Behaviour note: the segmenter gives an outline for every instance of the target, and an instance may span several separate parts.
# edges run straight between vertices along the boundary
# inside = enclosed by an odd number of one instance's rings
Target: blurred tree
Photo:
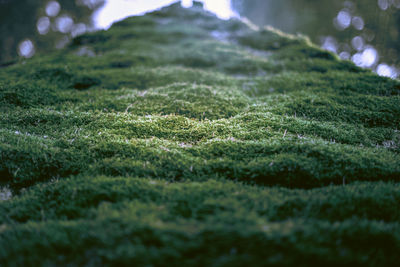
[[[46,0],[0,0],[0,63],[4,64],[16,58],[20,49],[19,53],[27,57],[31,56],[33,51],[28,51],[34,47],[38,51],[45,51],[56,46],[61,47],[72,36],[82,33],[92,26],[91,14],[104,3],[104,0],[75,0],[77,1],[65,0],[52,1]]]

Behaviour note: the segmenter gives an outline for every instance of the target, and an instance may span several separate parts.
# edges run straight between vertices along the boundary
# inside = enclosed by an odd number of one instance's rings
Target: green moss
[[[50,105],[55,103],[61,100],[55,93],[55,89],[44,84],[39,82],[38,83],[16,82],[7,83],[6,85],[3,81],[0,85],[0,102],[2,106],[1,109],[5,109],[5,108],[10,106],[15,107],[20,107],[27,108],[37,106],[46,105]]]
[[[400,100],[399,96],[388,97],[364,95],[339,96],[336,94],[316,94],[308,93],[307,95],[301,94],[295,94],[292,98],[286,105],[286,109],[289,114],[297,114],[301,116],[307,117],[323,121],[336,121],[360,124],[371,127],[390,127],[395,128],[400,122],[400,108],[399,106]]]
[[[0,265],[166,265],[250,265],[395,265],[398,261],[399,237],[400,125],[400,81],[380,77],[313,45],[306,37],[289,35],[270,28],[258,29],[237,19],[222,21],[203,11],[197,3],[192,9],[182,9],[179,4],[139,17],[133,17],[117,23],[110,30],[90,33],[74,39],[66,49],[20,62],[0,69],[0,185],[10,187],[15,197],[0,203]]]
[[[164,115],[173,114],[185,116],[190,118],[207,119],[216,119],[226,117],[231,117],[245,109],[249,101],[243,93],[239,91],[235,91],[230,88],[226,88],[215,86],[194,85],[186,84],[173,84],[168,86],[155,89],[150,91],[138,92],[134,92],[125,96],[121,96],[128,105],[125,111],[139,115],[160,114]]]
[[[1,242],[8,244],[3,251],[1,260],[11,265],[41,264],[45,261],[48,265],[58,265],[62,264],[95,266],[100,265],[114,266],[149,265],[161,266],[166,263],[204,266],[257,265],[261,263],[268,265],[306,265],[311,262],[319,265],[330,264],[334,265],[348,263],[354,265],[395,265],[398,261],[398,234],[392,234],[398,231],[398,224],[384,225],[378,222],[358,221],[352,220],[336,224],[333,229],[329,223],[314,221],[303,223],[295,220],[274,224],[267,224],[259,227],[242,224],[246,230],[238,232],[230,227],[226,228],[221,225],[197,225],[180,223],[171,225],[165,224],[158,226],[138,223],[133,215],[127,216],[121,215],[98,221],[56,222],[31,223],[13,228],[6,228],[2,231]],[[84,250],[88,252],[79,257],[75,256]],[[341,245],[326,247],[326,243]],[[15,255],[29,255],[25,257],[12,257]],[[38,253],[30,253],[33,249]]]
[[[213,85],[234,86],[238,82],[234,79],[221,73],[177,66],[172,65],[172,66],[146,68],[140,67],[136,67],[122,72],[120,69],[109,69],[94,71],[92,75],[101,80],[102,87],[108,89],[118,89],[122,87],[138,89],[139,90],[143,90],[156,87],[166,86],[175,83],[190,83],[206,85]]]
[[[397,261],[399,213],[397,207],[400,192],[398,184],[370,183],[360,184],[344,187],[329,187],[310,191],[255,187],[232,182],[210,181],[202,183],[169,184],[159,180],[97,177],[80,177],[35,186],[11,202],[5,202],[0,205],[2,228],[1,242],[10,244],[4,247],[0,259],[9,264],[36,264],[45,261],[54,264],[118,264],[122,262],[142,264],[146,263],[161,264],[160,257],[178,263],[190,264],[193,259],[189,255],[201,249],[200,263],[224,265],[233,261],[237,264],[257,264],[270,261],[282,264],[306,263],[311,260],[326,264],[338,264],[350,261],[354,264],[372,265],[379,264],[389,265]],[[372,257],[373,264],[365,257],[373,251],[378,251],[382,255]],[[75,255],[80,251],[92,251],[89,258]],[[214,262],[227,252],[226,264]],[[37,253],[27,253],[25,257],[13,257],[33,250]],[[346,253],[338,252],[337,241]],[[275,258],[276,252],[283,257]]]
[[[7,116],[3,119],[3,125],[15,124],[12,130],[0,133],[3,140],[1,156],[4,168],[15,175],[11,177],[15,185],[30,183],[55,176],[63,176],[67,173],[87,172],[114,175],[150,176],[171,180],[202,180],[214,177],[244,180],[263,184],[305,188],[331,184],[341,184],[345,178],[350,182],[358,180],[399,180],[399,173],[397,149],[385,148],[384,143],[387,137],[399,142],[395,132],[389,131],[383,136],[374,136],[379,129],[365,133],[359,129],[358,135],[362,135],[364,140],[356,138],[352,128],[339,132],[347,143],[356,140],[364,143],[366,147],[347,145],[336,143],[333,139],[326,141],[316,137],[312,138],[301,135],[298,131],[316,134],[318,128],[299,119],[295,120],[282,117],[252,115],[253,121],[248,122],[249,115],[213,121],[207,120],[199,121],[175,115],[138,117],[129,113],[112,114],[102,113],[68,113],[41,111],[35,115],[24,112]],[[318,135],[335,137],[334,126],[328,124]],[[383,148],[374,148],[379,140]],[[26,161],[22,168],[18,165],[21,160]],[[259,141],[251,141],[258,135]]]
[[[12,201],[0,203],[1,212],[0,223],[21,223],[29,221],[41,221],[43,217],[47,220],[71,220],[97,218],[103,216],[105,204],[109,213],[127,209],[135,213],[140,213],[156,216],[159,220],[167,222],[176,222],[183,218],[203,221],[228,218],[230,216],[234,217],[247,212],[255,217],[247,219],[254,224],[259,220],[280,221],[292,218],[303,219],[316,219],[334,222],[357,218],[362,219],[379,220],[387,222],[398,222],[400,214],[397,208],[397,203],[400,197],[399,185],[388,183],[358,183],[344,187],[340,186],[332,186],[310,190],[292,190],[281,188],[267,188],[251,186],[232,182],[211,180],[201,183],[197,182],[183,183],[167,183],[162,180],[158,180],[139,178],[114,178],[101,176],[96,178],[86,177],[76,177],[61,181],[56,180],[51,183],[37,185]],[[146,205],[164,206],[161,210],[146,210]]]

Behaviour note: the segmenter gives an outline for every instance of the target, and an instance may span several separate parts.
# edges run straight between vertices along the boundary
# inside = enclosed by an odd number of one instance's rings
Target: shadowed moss
[[[259,265],[296,265],[305,266],[312,262],[319,265],[339,264],[364,265],[395,265],[398,261],[398,224],[387,225],[377,222],[351,220],[333,225],[326,222],[316,221],[303,222],[295,220],[258,226],[242,224],[243,231],[235,231],[233,227],[224,227],[220,224],[203,224],[181,223],[175,224],[139,223],[136,216],[123,214],[94,221],[87,220],[67,222],[63,221],[32,223],[2,230],[1,242],[8,244],[3,251],[0,260],[11,265],[40,264],[44,261],[50,265],[68,264],[73,265],[108,265],[129,266],[133,264],[142,266],[147,265],[163,266],[167,262],[174,265],[220,266],[245,265],[250,264]],[[84,250],[88,252],[79,257],[75,256]],[[16,258],[12,256],[21,254],[29,256]],[[341,245],[327,246],[326,243]],[[30,253],[33,249],[37,253]]]
[[[35,186],[11,202],[0,203],[2,227],[0,241],[7,244],[0,255],[0,261],[9,265],[18,264],[38,264],[44,261],[54,264],[93,265],[103,264],[108,265],[129,263],[163,265],[161,259],[179,263],[191,264],[194,256],[197,264],[212,264],[217,266],[231,264],[295,264],[307,265],[310,261],[325,264],[342,264],[348,262],[358,265],[394,264],[398,259],[398,214],[399,189],[397,184],[366,183],[343,187],[329,187],[310,191],[255,187],[231,182],[211,181],[204,183],[169,184],[160,180],[96,177],[79,177]],[[91,251],[90,257],[75,257],[80,251]],[[26,252],[26,257],[13,257]],[[373,251],[379,255],[370,256]],[[276,258],[277,253],[283,257]],[[33,250],[37,253],[27,253]]]
[[[37,106],[54,104],[61,100],[55,93],[54,88],[44,85],[41,83],[30,83],[20,82],[10,83],[6,84],[2,82],[0,85],[0,102],[2,106],[1,109],[6,110],[7,107],[20,107],[27,108]]]
[[[238,183],[210,180],[206,182],[170,183],[160,180],[137,178],[124,178],[99,176],[94,178],[88,177],[76,177],[61,181],[55,180],[48,184],[37,185],[12,201],[0,203],[1,216],[0,223],[36,221],[46,220],[94,218],[100,216],[106,204],[109,213],[126,209],[139,213],[157,216],[159,220],[172,221],[178,221],[183,218],[204,221],[211,220],[221,215],[234,217],[247,212],[255,217],[250,220],[265,219],[269,221],[279,221],[292,218],[307,219],[321,219],[334,222],[355,218],[361,219],[380,220],[387,222],[398,222],[400,214],[397,208],[400,200],[400,192],[398,184],[372,183],[358,183],[344,187],[340,186],[332,186],[310,190],[292,190],[281,188],[262,188]],[[153,210],[147,210],[146,204],[164,207],[157,212]]]

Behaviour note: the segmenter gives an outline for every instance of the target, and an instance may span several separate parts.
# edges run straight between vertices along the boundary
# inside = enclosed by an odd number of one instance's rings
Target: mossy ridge
[[[75,138],[80,136],[77,132],[90,136],[94,136],[100,132],[114,135],[141,138],[149,138],[153,137],[183,141],[191,143],[216,138],[226,138],[233,137],[238,140],[251,140],[268,139],[272,137],[282,138],[286,132],[285,137],[298,136],[313,138],[321,138],[328,141],[352,145],[360,145],[370,147],[383,146],[387,143],[393,143],[386,148],[393,150],[398,149],[399,139],[399,132],[390,128],[376,127],[378,128],[370,128],[355,124],[339,122],[323,122],[286,115],[278,115],[270,112],[269,107],[264,105],[251,107],[250,110],[230,118],[210,121],[205,118],[201,121],[181,116],[157,115],[149,115],[145,116],[135,115],[133,111],[115,113],[105,112],[110,106],[102,105],[102,110],[94,111],[60,111],[48,109],[17,109],[3,114],[0,120],[0,125],[11,130],[57,138]],[[140,92],[130,90],[117,93],[115,97],[127,98],[141,96]],[[126,103],[119,108],[122,110],[128,108],[130,104]],[[86,103],[83,109],[87,109]]]
[[[310,190],[290,190],[283,188],[264,188],[227,181],[208,181],[204,183],[167,183],[161,179],[100,177],[78,177],[60,180],[34,186],[11,201],[0,203],[1,216],[0,220],[2,224],[0,242],[7,243],[0,255],[0,261],[6,265],[19,264],[36,264],[45,261],[52,264],[126,264],[134,262],[161,265],[159,258],[190,263],[193,258],[188,255],[202,250],[200,262],[224,265],[217,259],[226,254],[226,263],[279,264],[317,262],[328,264],[351,264],[373,266],[377,264],[390,265],[398,260],[399,236],[399,214],[397,207],[400,200],[399,184],[385,183],[362,183],[346,186],[335,186]],[[81,251],[92,251],[89,258],[79,256]],[[26,253],[26,257],[13,256],[33,250],[37,253]],[[149,246],[155,249],[149,255]]]
[[[17,116],[9,114],[0,121],[2,125],[15,125],[12,129],[0,132],[3,141],[1,156],[4,168],[9,173],[8,178],[17,186],[30,184],[56,176],[84,172],[114,175],[139,175],[157,177],[172,180],[202,180],[215,177],[244,180],[269,185],[279,184],[284,186],[305,188],[331,184],[341,184],[345,178],[349,182],[359,180],[399,180],[399,174],[397,149],[375,148],[376,144],[366,142],[364,147],[346,145],[299,134],[295,124],[278,117],[270,117],[268,120],[277,124],[265,123],[268,114],[251,115],[252,122],[246,117],[240,116],[230,119],[198,121],[180,116],[153,116],[143,117],[126,113],[116,114],[42,111],[38,114],[22,112]],[[286,124],[292,124],[288,128],[276,129]],[[24,167],[18,164],[23,158],[25,162]],[[259,141],[252,141],[255,137]],[[393,133],[388,131],[389,136]]]
[[[398,184],[386,183],[356,183],[345,187],[341,186],[332,186],[309,190],[292,190],[284,188],[263,188],[229,181],[211,180],[200,182],[170,183],[162,179],[115,177],[100,176],[96,177],[79,176],[66,179],[56,179],[49,183],[36,185],[10,201],[0,203],[1,216],[0,223],[25,223],[29,221],[56,220],[71,220],[95,218],[101,217],[105,205],[110,214],[128,209],[135,213],[148,214],[166,222],[178,221],[182,219],[191,219],[199,221],[213,220],[220,215],[227,218],[241,216],[248,212],[248,220],[282,221],[293,218],[302,219],[318,219],[333,222],[357,218],[388,222],[398,222],[400,215],[397,206],[400,200],[400,189]],[[146,210],[146,204],[159,207],[158,211],[151,209]]]
[[[32,222],[27,224],[3,228],[0,242],[7,244],[0,255],[0,262],[6,266],[47,264],[52,265],[119,266],[144,265],[165,266],[166,262],[175,265],[211,266],[274,265],[288,265],[307,266],[311,263],[330,266],[346,264],[353,266],[395,266],[399,260],[398,251],[399,245],[399,225],[360,220],[348,220],[341,223],[332,224],[322,221],[307,221],[291,220],[284,222],[259,225],[251,225],[247,223],[232,225],[183,222],[168,224],[148,221],[138,222],[138,216],[123,213],[99,220]],[[23,258],[16,255],[28,255]]]

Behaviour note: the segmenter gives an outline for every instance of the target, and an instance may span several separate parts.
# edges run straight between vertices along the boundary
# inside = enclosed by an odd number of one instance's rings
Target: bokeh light
[[[351,42],[352,46],[355,50],[359,51],[363,50],[365,43],[363,37],[359,36],[355,36],[352,40]]]
[[[39,17],[37,24],[37,31],[40,33],[38,34],[44,35],[48,33],[49,32],[51,23],[49,18],[45,16],[40,18]]]
[[[376,49],[370,46],[363,51],[358,53],[357,53],[352,56],[352,60],[357,66],[362,67],[368,68],[373,66],[378,60],[378,53]]]
[[[87,26],[83,23],[79,23],[74,25],[71,31],[71,36],[74,37],[84,34],[87,30]]]
[[[70,16],[66,15],[63,15],[59,17],[55,20],[56,30],[62,33],[66,33],[70,32],[73,26],[74,26],[74,22],[72,18]]]
[[[57,16],[59,13],[61,8],[60,4],[56,1],[50,1],[46,6],[46,13],[48,16],[53,17]]]
[[[363,17],[356,16],[352,18],[352,24],[355,29],[360,31],[364,29],[365,24],[363,19],[361,18]]]
[[[394,66],[390,66],[385,63],[382,63],[378,65],[377,70],[378,75],[392,78],[396,78],[399,74],[399,72]]]
[[[35,47],[33,43],[30,39],[26,39],[20,43],[18,47],[18,54],[23,57],[28,58],[32,57],[35,53]]]
[[[338,13],[337,17],[334,20],[334,24],[339,30],[343,30],[347,28],[351,25],[352,19],[351,14],[346,10],[342,10]]]
[[[322,48],[329,51],[336,53],[337,53],[338,46],[337,42],[335,38],[331,36],[327,36],[329,37],[325,37],[322,42]]]
[[[388,0],[378,0],[378,5],[381,10],[386,10],[389,8],[389,4],[390,5]]]

